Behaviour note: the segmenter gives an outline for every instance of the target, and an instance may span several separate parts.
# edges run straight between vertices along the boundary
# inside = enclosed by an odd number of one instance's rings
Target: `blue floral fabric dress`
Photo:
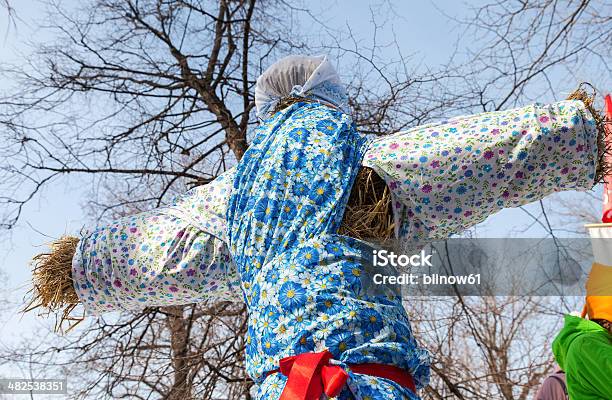
[[[256,399],[278,399],[288,379],[280,373],[266,374],[278,368],[280,359],[292,355],[328,349],[349,373],[349,380],[337,399],[417,399],[416,394],[390,380],[351,372],[346,363],[377,363],[397,366],[410,372],[418,389],[427,384],[429,377],[429,354],[416,345],[407,315],[399,298],[365,295],[359,282],[360,261],[365,243],[337,234],[351,187],[361,164],[369,139],[357,132],[349,116],[326,105],[300,102],[295,104],[265,121],[256,131],[254,140],[237,167],[227,212],[228,242],[233,261],[236,265],[249,315],[246,343],[246,371],[258,384]]]

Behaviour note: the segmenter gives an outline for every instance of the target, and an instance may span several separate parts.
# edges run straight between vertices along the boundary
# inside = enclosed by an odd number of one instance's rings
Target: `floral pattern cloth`
[[[393,195],[397,237],[404,243],[425,243],[446,238],[480,222],[501,209],[523,205],[542,198],[554,192],[569,190],[589,190],[593,187],[597,156],[597,132],[594,118],[581,101],[569,100],[546,105],[537,104],[505,111],[490,112],[454,118],[379,138],[370,145],[363,164],[372,168],[386,181]]]
[[[139,311],[148,306],[160,306],[192,303],[209,299],[215,300],[241,301],[237,272],[228,252],[225,240],[226,234],[225,213],[233,177],[233,171],[228,171],[210,184],[198,187],[176,198],[171,205],[118,219],[82,233],[72,264],[72,273],[75,289],[87,314],[99,314],[110,311],[123,310]]]
[[[333,358],[349,371],[349,383],[339,395],[339,399],[372,398],[417,399],[415,393],[389,380],[350,372],[346,364],[376,363],[394,365],[410,372],[418,388],[423,387],[429,380],[429,354],[417,346],[400,296],[377,296],[364,293],[359,277],[368,244],[337,234],[353,182],[360,167],[369,138],[358,133],[348,114],[320,104],[299,102],[263,122],[257,130],[253,142],[238,164],[227,211],[228,241],[231,255],[237,267],[248,311],[248,330],[246,338],[246,370],[258,386],[255,399],[279,399],[287,378],[279,372],[266,375],[278,367],[280,358],[329,348]]]
[[[208,300],[246,301],[274,308],[255,307],[247,339],[251,355],[249,371],[261,384],[258,391],[272,395],[283,390],[284,376],[277,373],[262,381],[262,375],[282,354],[329,347],[335,355],[351,362],[360,359],[365,337],[379,331],[381,317],[390,332],[379,337],[411,337],[408,323],[403,324],[404,312],[394,304],[355,310],[351,301],[334,302],[334,296],[327,297],[325,276],[332,276],[334,287],[347,287],[346,294],[359,296],[359,265],[337,261],[341,253],[348,259],[358,252],[359,242],[334,235],[357,160],[374,169],[387,183],[393,195],[397,237],[404,243],[425,243],[441,239],[475,225],[502,208],[520,206],[560,190],[590,190],[593,185],[597,153],[595,121],[580,101],[564,101],[547,105],[537,104],[505,111],[459,117],[370,140],[353,132],[340,139],[341,132],[351,131],[348,117],[311,105],[274,116],[258,133],[257,148],[261,148],[268,137],[285,137],[281,155],[273,157],[279,170],[260,171],[252,164],[252,178],[276,190],[267,203],[255,202],[255,192],[242,195],[252,211],[247,218],[256,231],[249,240],[238,237],[254,264],[230,261],[226,215],[236,171],[230,170],[211,183],[188,191],[169,206],[127,217],[83,232],[72,266],[75,288],[88,314]],[[394,383],[380,379],[373,385],[354,384],[365,379],[350,380],[348,392],[365,399],[385,390],[401,390]],[[292,115],[301,115],[302,121],[291,119],[292,130],[282,135],[269,133]],[[315,165],[325,165],[318,180],[300,179],[302,168],[311,172]],[[303,238],[298,225],[313,218],[312,237]],[[330,137],[318,135],[326,130],[321,121],[333,121]],[[412,371],[418,359],[425,366],[425,354],[414,352]],[[339,146],[343,139],[353,144],[332,152],[326,146]],[[272,160],[253,149],[253,157],[272,164]],[[367,328],[358,324],[363,317],[374,322]],[[280,182],[293,188],[291,192],[278,191]],[[362,327],[360,339],[346,332]],[[275,254],[291,242],[292,252]],[[265,228],[275,215],[275,228]],[[335,262],[321,266],[317,262],[329,259]],[[339,209],[328,215],[331,202]],[[299,169],[298,176],[284,176],[282,170],[294,174]],[[293,324],[297,321],[312,321],[310,325]],[[244,296],[239,296],[242,276],[243,281]],[[334,326],[348,323],[339,332]],[[310,306],[299,308],[305,298]],[[427,382],[423,372],[419,384]],[[276,271],[273,266],[290,266]]]

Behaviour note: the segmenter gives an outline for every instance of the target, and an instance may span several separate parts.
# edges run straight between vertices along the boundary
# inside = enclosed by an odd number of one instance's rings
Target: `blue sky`
[[[19,303],[28,287],[30,276],[28,262],[31,257],[42,250],[42,245],[50,239],[46,235],[56,237],[63,233],[73,233],[85,223],[81,205],[85,200],[85,194],[88,190],[88,182],[78,178],[67,178],[44,190],[33,202],[26,205],[20,225],[0,244],[0,269],[8,275],[8,293],[12,302]],[[398,15],[381,35],[379,40],[389,40],[395,33],[404,54],[415,54],[414,59],[430,65],[435,65],[446,60],[447,55],[453,50],[454,38],[460,33],[439,10],[459,18],[468,11],[461,2],[442,2],[396,2],[396,11]],[[44,40],[44,34],[36,30],[37,21],[45,15],[37,2],[29,0],[14,1],[19,19],[16,28],[7,26],[7,20],[0,11],[0,60],[19,64],[21,58],[20,53],[27,53],[29,48],[23,44],[33,38]],[[365,1],[339,1],[331,3],[327,1],[309,2],[315,11],[323,10],[329,24],[340,29],[351,26],[357,37],[366,41],[371,40],[373,30],[370,19],[371,4]],[[0,314],[0,346],[12,340],[31,335],[35,332],[47,331],[54,321],[36,318],[32,315],[21,316],[14,307],[8,313]],[[523,210],[504,210],[477,227],[479,236],[506,236],[513,227],[523,227],[531,221]],[[541,236],[542,231],[534,227],[521,236]],[[12,82],[0,82],[0,91],[10,86]],[[527,208],[537,213],[539,204]],[[588,70],[578,72],[588,77]],[[394,55],[392,48],[389,57]],[[541,99],[548,102],[553,99]]]

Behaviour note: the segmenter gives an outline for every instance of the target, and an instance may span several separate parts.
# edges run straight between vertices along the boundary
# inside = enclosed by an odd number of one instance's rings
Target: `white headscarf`
[[[285,57],[272,65],[257,79],[255,91],[255,102],[257,110],[257,116],[261,119],[269,118],[276,105],[281,99],[289,96],[300,97],[306,97],[324,101],[339,107],[343,111],[348,113],[348,97],[347,92],[332,64],[328,60],[326,56],[311,56],[296,55]]]

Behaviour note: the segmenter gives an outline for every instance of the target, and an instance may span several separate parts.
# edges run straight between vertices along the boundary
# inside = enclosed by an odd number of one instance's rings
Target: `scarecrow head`
[[[306,99],[328,103],[348,113],[348,97],[346,89],[332,64],[326,56],[291,55],[281,59],[273,64],[257,79],[255,91],[255,103],[258,117],[262,120],[271,117],[281,104],[288,99]]]

